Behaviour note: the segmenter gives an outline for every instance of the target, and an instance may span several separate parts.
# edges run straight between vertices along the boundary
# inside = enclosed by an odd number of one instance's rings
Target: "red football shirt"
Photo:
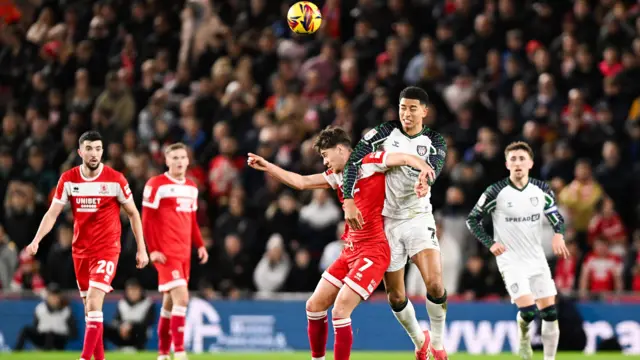
[[[611,255],[600,257],[592,253],[587,256],[584,262],[582,271],[587,271],[589,278],[589,289],[592,293],[607,291],[613,291],[615,284],[615,277],[621,273],[623,265],[621,260],[617,256]]]
[[[98,175],[92,178],[88,178],[83,175],[79,165],[63,173],[59,180],[53,201],[62,204],[70,203],[74,217],[74,235],[72,245],[72,255],[77,258],[85,258],[90,256],[115,255],[120,253],[120,240],[121,234],[120,205],[133,200],[129,186],[123,174],[101,163]]]
[[[376,152],[367,155],[363,158],[356,189],[353,191],[355,204],[362,214],[364,221],[364,227],[360,230],[354,230],[346,226],[343,240],[347,240],[355,242],[366,240],[379,240],[387,242],[384,230],[384,221],[382,215],[385,197],[385,177],[384,173],[388,170],[386,163],[387,152]],[[337,174],[328,169],[323,173],[326,180],[332,188],[336,190],[341,203],[344,201],[342,188],[343,184],[343,173]]]
[[[146,184],[143,195],[143,211],[142,215],[143,229],[149,252],[159,251],[169,258],[174,258],[182,260],[189,259],[191,255],[191,242],[198,248],[204,246],[199,227],[197,223],[198,193],[197,185],[189,178],[182,181],[172,178],[166,173],[150,178]]]

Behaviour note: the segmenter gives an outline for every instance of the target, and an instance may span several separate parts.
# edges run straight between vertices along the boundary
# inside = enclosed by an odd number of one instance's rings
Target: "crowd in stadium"
[[[534,177],[550,182],[568,225],[566,236],[573,257],[556,261],[549,252],[558,289],[565,293],[595,294],[614,291],[640,291],[640,63],[640,7],[635,1],[469,0],[318,0],[324,18],[322,28],[312,36],[296,36],[289,31],[285,17],[290,1],[133,0],[65,1],[41,0],[4,19],[0,49],[0,107],[2,118],[0,147],[0,292],[43,291],[50,282],[70,291],[76,288],[70,247],[73,236],[71,212],[63,216],[34,259],[22,250],[30,243],[51,200],[60,173],[79,164],[77,136],[88,129],[99,130],[106,142],[105,163],[126,175],[139,210],[146,180],[164,171],[163,147],[180,140],[190,147],[191,166],[188,175],[200,186],[199,222],[211,259],[206,265],[192,264],[191,289],[233,298],[253,293],[310,292],[341,248],[342,210],[331,190],[296,192],[246,165],[246,153],[256,153],[282,167],[306,174],[324,171],[321,159],[312,148],[314,134],[330,124],[349,130],[355,144],[366,130],[398,117],[397,97],[404,86],[417,85],[428,91],[432,103],[425,124],[445,135],[449,148],[445,167],[432,189],[431,200],[437,213],[445,288],[467,299],[506,295],[492,256],[468,231],[464,220],[486,186],[507,176],[503,148],[513,140],[525,140],[535,151]],[[135,269],[135,240],[123,215],[122,253],[113,287],[121,290],[128,279],[136,277],[146,290],[158,288],[154,268]],[[419,275],[409,270],[409,294],[424,294]]]

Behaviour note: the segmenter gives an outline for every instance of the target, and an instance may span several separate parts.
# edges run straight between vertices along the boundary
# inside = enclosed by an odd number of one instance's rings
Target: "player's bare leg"
[[[435,360],[445,360],[448,358],[443,343],[447,306],[447,294],[442,281],[442,276],[441,255],[439,250],[433,249],[426,249],[417,253],[411,258],[413,262],[418,268],[424,281],[427,291],[426,307],[430,319],[431,333],[430,351]]]
[[[171,316],[171,312],[173,305],[172,299],[169,293],[165,292],[163,295],[162,307],[160,311],[160,315],[157,332],[158,334],[158,360],[170,360],[171,340],[170,322]]]
[[[519,349],[519,354],[522,359],[527,360],[531,360],[533,356],[533,351],[531,346],[530,327],[530,323],[535,319],[536,311],[535,301],[532,294],[529,294],[519,297],[514,301],[518,308],[517,318],[519,341],[520,348]]]
[[[423,331],[417,319],[413,305],[406,295],[404,277],[404,268],[397,271],[385,273],[384,278],[385,289],[388,297],[388,301],[396,318],[404,328],[411,339],[415,346],[416,360],[426,360],[428,355],[429,335],[429,331]]]
[[[557,310],[555,304],[555,296],[551,296],[536,300],[536,304],[542,320],[541,333],[543,348],[544,360],[555,360],[559,341],[560,331],[557,318]]]
[[[327,338],[328,336],[328,327],[327,312],[329,308],[335,301],[339,292],[341,290],[323,278],[320,279],[313,293],[306,303],[306,310],[308,322],[308,336],[310,345],[312,360],[325,360]]]
[[[89,287],[85,301],[85,309],[87,318],[83,348],[81,356],[81,360],[90,360],[93,355],[96,360],[104,360],[104,352],[102,336],[103,332],[103,316],[102,309],[106,293],[102,290],[94,287]],[[102,347],[102,354],[101,358],[95,355],[95,350],[98,346]]]
[[[334,360],[349,360],[353,341],[353,335],[350,316],[361,300],[361,296],[348,286],[344,285],[340,290],[334,304],[332,311],[332,319],[335,337],[334,342]]]
[[[188,288],[185,286],[180,286],[170,290],[170,294],[172,302],[170,325],[172,342],[174,347],[174,360],[186,360],[187,356],[184,347],[184,334],[185,320],[189,297]]]

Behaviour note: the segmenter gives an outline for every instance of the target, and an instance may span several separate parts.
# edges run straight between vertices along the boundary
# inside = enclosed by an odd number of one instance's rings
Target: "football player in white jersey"
[[[368,132],[355,148],[344,171],[344,200],[345,219],[352,228],[360,228],[360,214],[353,200],[354,191],[362,159],[368,154],[374,151],[383,150],[389,153],[405,153],[419,156],[427,162],[434,172],[430,179],[428,187],[423,187],[418,197],[414,188],[418,180],[419,170],[406,166],[395,168],[386,173],[386,194],[383,212],[385,232],[391,248],[391,263],[384,277],[384,281],[389,303],[395,316],[405,329],[416,346],[416,360],[426,360],[430,352],[436,360],[447,360],[447,355],[443,345],[443,339],[447,294],[442,281],[442,271],[439,244],[436,235],[436,227],[430,202],[430,187],[443,168],[447,150],[444,138],[438,133],[423,125],[423,119],[427,116],[429,100],[426,92],[419,87],[407,87],[400,93],[399,115],[400,121],[386,122]],[[408,257],[419,268],[427,290],[426,305],[430,320],[431,330],[423,332],[415,315],[415,309],[405,294],[404,272]]]
[[[522,359],[532,359],[533,352],[531,346],[529,331],[529,326],[536,314],[536,305],[542,319],[542,327],[541,334],[543,345],[544,360],[555,360],[559,337],[559,329],[555,304],[555,296],[557,292],[542,246],[543,228],[542,217],[546,217],[551,224],[555,233],[552,239],[552,249],[557,256],[568,257],[569,253],[564,240],[564,221],[557,208],[554,193],[545,182],[529,177],[529,172],[533,165],[533,152],[528,144],[521,142],[514,142],[505,148],[506,166],[510,172],[509,178],[500,181],[487,188],[468,217],[467,226],[477,239],[494,254],[505,285],[513,303],[519,308],[517,319],[520,342],[519,352]],[[483,216],[492,216],[494,234],[492,238],[485,230],[482,223]]]

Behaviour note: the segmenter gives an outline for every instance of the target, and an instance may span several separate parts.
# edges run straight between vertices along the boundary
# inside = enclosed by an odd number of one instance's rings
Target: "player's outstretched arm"
[[[31,255],[35,255],[38,250],[39,244],[42,240],[52,229],[58,217],[62,211],[64,207],[64,203],[54,200],[42,219],[36,234],[34,238],[28,247],[28,251]]]
[[[409,154],[401,153],[387,153],[386,165],[389,167],[404,166],[409,166],[413,168],[417,169],[421,171],[420,177],[420,181],[427,185],[427,180],[430,185],[435,181],[435,173],[433,168],[422,159],[418,156]]]
[[[326,180],[323,174],[316,174],[304,176],[290,171],[285,170],[261,157],[255,154],[249,153],[248,156],[247,164],[254,169],[266,172],[288,186],[297,190],[304,190],[324,188],[329,188],[330,184]]]
[[[133,201],[128,201],[121,205],[129,217],[131,226],[137,245],[137,252],[136,259],[138,268],[143,268],[148,264],[149,260],[144,239],[142,224],[140,214]]]
[[[358,142],[348,160],[344,170],[344,176],[343,191],[344,199],[352,199],[354,195],[354,191],[357,179],[358,169],[361,165],[363,158],[370,153],[374,152],[377,146],[381,144],[391,133],[395,129],[401,126],[398,120],[391,122],[386,122],[371,130]]]

